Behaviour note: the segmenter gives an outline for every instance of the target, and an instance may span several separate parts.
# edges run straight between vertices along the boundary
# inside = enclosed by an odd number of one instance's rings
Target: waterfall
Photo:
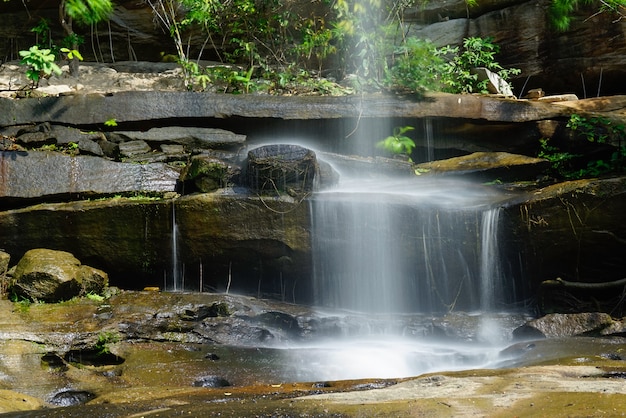
[[[426,144],[427,154],[426,152],[427,162],[435,161],[434,148],[433,122],[431,118],[423,118],[424,131],[424,135]]]
[[[500,266],[498,235],[498,227],[500,212],[500,208],[493,208],[482,212],[480,243],[481,242],[480,280],[481,296],[481,309],[485,311],[493,310],[501,293],[502,273]]]
[[[362,189],[348,187],[317,194],[311,203],[314,300],[322,306],[374,313],[422,312],[445,312],[453,310],[490,310],[496,306],[495,298],[502,296],[498,250],[497,230],[499,209],[487,209],[497,197],[483,188],[456,181],[417,180],[409,183],[366,184]]]
[[[172,220],[171,235],[171,283],[167,283],[167,275],[166,273],[165,286],[165,290],[173,291],[175,292],[184,290],[184,271],[181,267],[179,260],[178,243],[179,236],[176,215],[175,203],[172,201],[172,212],[171,216]]]

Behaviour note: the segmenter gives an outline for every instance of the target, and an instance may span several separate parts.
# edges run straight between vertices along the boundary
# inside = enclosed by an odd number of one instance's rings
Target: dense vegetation
[[[292,90],[309,90],[324,94],[338,94],[375,89],[392,89],[419,93],[429,90],[440,90],[452,92],[486,92],[486,82],[478,79],[472,68],[485,67],[497,73],[504,79],[519,72],[515,69],[504,69],[497,62],[498,47],[491,38],[466,38],[462,46],[436,48],[427,40],[410,37],[405,14],[410,8],[421,7],[427,0],[315,0],[307,4],[284,0],[144,0],[153,10],[156,20],[171,36],[177,55],[166,57],[181,63],[186,86],[191,90],[207,90],[230,92],[248,92],[252,90],[263,90],[273,93],[288,93]],[[73,24],[88,26],[107,20],[113,8],[112,0],[61,0],[59,4],[59,22],[66,36],[57,43],[49,38],[51,22],[42,20],[32,30],[37,36],[37,49],[21,52],[35,88],[39,78],[57,71],[51,57],[69,59],[71,73],[76,71],[80,45],[85,41],[74,31]],[[563,30],[569,26],[571,14],[580,3],[591,3],[591,0],[553,0],[549,15],[556,29]],[[626,0],[602,0],[597,7],[597,13],[611,13],[621,20]],[[222,62],[225,66],[205,68],[198,64],[207,57]],[[477,0],[465,0],[468,13],[477,5]],[[340,86],[332,81],[347,79],[351,81]]]

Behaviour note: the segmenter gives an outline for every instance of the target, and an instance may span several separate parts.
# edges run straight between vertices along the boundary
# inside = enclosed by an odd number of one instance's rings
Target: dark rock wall
[[[0,213],[0,241],[2,246],[11,252],[12,260],[19,260],[24,253],[33,248],[47,248],[71,252],[84,263],[107,271],[113,285],[128,289],[140,289],[146,286],[173,288],[172,280],[175,268],[185,289],[198,291],[201,285],[204,290],[225,291],[229,286],[231,291],[255,295],[260,294],[286,299],[288,290],[289,300],[305,301],[310,294],[304,274],[310,267],[308,204],[304,203],[255,198],[201,194],[170,200],[155,201],[123,198],[40,205],[21,210],[13,210]],[[174,257],[174,226],[176,222],[177,252]]]

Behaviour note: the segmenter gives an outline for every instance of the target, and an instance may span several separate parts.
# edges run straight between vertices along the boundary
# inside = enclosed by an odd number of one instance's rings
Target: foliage
[[[104,123],[105,126],[110,127],[116,127],[118,124],[116,119],[114,118],[108,118]]]
[[[615,125],[609,119],[602,117],[593,117],[588,119],[577,114],[572,114],[566,126],[589,143],[606,144],[610,141],[617,145],[608,159],[594,159],[587,161],[586,166],[581,168],[575,164],[584,156],[563,151],[558,147],[549,145],[547,139],[541,139],[539,157],[544,158],[550,161],[554,173],[564,178],[574,178],[595,177],[624,170],[626,166],[626,128],[622,125]]]
[[[409,38],[404,45],[402,45],[396,49],[396,54],[395,61],[391,68],[386,72],[386,85],[394,89],[407,89],[411,91],[419,93],[429,90],[436,90],[438,87],[439,72],[444,64],[444,60],[438,55],[435,47],[428,41],[421,40],[414,38]]]
[[[31,32],[35,33],[37,38],[35,44],[41,48],[50,47],[52,46],[51,34],[51,30],[47,19],[41,18],[38,24],[32,28],[31,27]]]
[[[116,333],[106,331],[108,332],[102,332],[98,335],[98,339],[94,347],[94,349],[98,355],[102,355],[109,354],[110,350],[109,345],[120,341],[120,336]]]
[[[64,5],[63,8],[67,16],[78,23],[86,25],[90,25],[107,20],[113,10],[113,6],[110,0],[63,0]]]
[[[50,77],[54,73],[60,75],[62,72],[59,66],[55,62],[55,56],[50,49],[40,49],[35,45],[26,50],[19,51],[19,54],[22,58],[20,63],[29,67],[26,72],[27,78],[31,80],[33,88],[37,88],[42,77]]]
[[[593,117],[587,119],[577,114],[572,114],[566,126],[583,137],[590,142],[606,143],[610,138],[619,141],[626,138],[626,128],[622,125],[615,125],[607,117]]]
[[[549,15],[553,26],[559,31],[564,31],[570,28],[571,20],[571,15],[576,10],[580,3],[587,5],[596,3],[592,0],[552,0]],[[618,21],[625,17],[626,9],[626,0],[601,0],[599,8],[594,14],[593,16],[602,13],[609,13],[616,17],[614,21]]]
[[[511,75],[516,75],[522,72],[518,69],[505,69],[495,60],[495,56],[499,51],[499,46],[493,42],[493,37],[482,38],[476,37],[464,38],[463,45],[463,50],[459,53],[459,48],[449,46],[441,48],[436,51],[437,55],[447,58],[446,62],[441,69],[441,81],[444,86],[443,90],[454,93],[488,93],[487,87],[488,81],[486,80],[478,81],[478,75],[471,70],[478,67],[483,67],[499,75],[503,80],[507,81]]]
[[[376,144],[377,147],[385,150],[395,155],[406,155],[409,161],[413,162],[410,157],[412,152],[416,145],[414,141],[409,137],[404,134],[415,129],[411,126],[405,126],[403,127],[395,127],[393,131],[393,135],[389,136]]]
[[[573,161],[581,155],[572,154],[572,153],[561,151],[559,147],[553,146],[549,144],[549,139],[542,138],[540,140],[540,150],[538,154],[538,158],[543,158],[547,160],[551,163],[551,170],[554,175],[566,178],[572,177],[573,169]]]

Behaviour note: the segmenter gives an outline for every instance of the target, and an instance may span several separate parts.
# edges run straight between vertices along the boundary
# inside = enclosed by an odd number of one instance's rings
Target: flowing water
[[[457,180],[410,179],[412,180],[361,181],[316,194],[311,203],[313,261],[314,266],[313,279],[316,305],[372,313],[444,313],[451,310],[492,310],[505,298],[498,243],[498,204],[504,197],[490,189]]]
[[[297,364],[300,379],[340,379],[412,376],[427,372],[499,366],[504,360],[498,353],[510,343],[510,332],[500,319],[513,317],[507,314],[495,314],[515,301],[514,285],[506,286],[509,279],[501,264],[499,222],[502,202],[508,197],[482,185],[456,180],[416,178],[415,179],[355,180],[343,179],[336,188],[317,193],[311,201],[313,264],[313,284],[316,306],[345,310],[348,318],[345,335],[310,344],[291,352],[292,361]],[[476,320],[468,336],[457,338],[439,335],[428,327],[428,322],[451,312],[472,312]],[[359,325],[358,316],[365,325],[377,320],[377,326]]]

